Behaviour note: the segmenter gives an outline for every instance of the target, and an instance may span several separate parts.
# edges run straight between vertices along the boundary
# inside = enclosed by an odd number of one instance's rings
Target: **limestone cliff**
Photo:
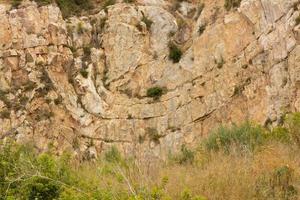
[[[38,7],[35,2],[25,1],[16,9],[12,9],[6,4],[0,4],[0,139],[12,137],[21,142],[33,141],[37,149],[46,150],[51,147],[59,153],[65,150],[69,150],[84,158],[94,157],[114,144],[125,154],[144,158],[163,158],[179,149],[183,143],[194,147],[212,129],[223,123],[238,123],[245,120],[251,120],[267,126],[280,123],[285,112],[300,111],[300,2],[296,0],[242,0],[241,5],[237,8],[226,11],[222,0],[207,0],[202,3],[191,1],[180,1],[176,3],[162,0],[139,0],[134,3],[117,3],[95,14],[64,19],[58,7],[54,5]],[[179,62],[170,60],[169,56],[171,43],[181,50],[183,54]],[[154,98],[147,96],[147,90],[153,87],[163,88],[162,97]]]

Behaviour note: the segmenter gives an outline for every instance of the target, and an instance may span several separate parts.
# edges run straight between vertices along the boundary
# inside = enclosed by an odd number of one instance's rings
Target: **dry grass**
[[[227,200],[268,199],[276,199],[276,197],[272,197],[264,196],[260,190],[267,190],[271,188],[262,188],[260,185],[262,181],[269,182],[272,178],[274,171],[282,167],[286,166],[293,171],[293,179],[290,184],[294,186],[299,192],[300,186],[300,154],[299,150],[294,150],[282,144],[271,144],[266,146],[260,151],[253,154],[249,154],[241,156],[239,153],[231,153],[228,155],[221,153],[212,153],[208,158],[206,154],[199,155],[198,164],[188,166],[172,165],[161,170],[161,177],[165,176],[169,177],[169,182],[166,189],[167,193],[174,199],[179,199],[182,188],[188,188],[193,194],[202,195],[211,200]]]
[[[291,146],[276,142],[273,142],[254,152],[243,153],[233,148],[230,153],[198,151],[193,164],[164,163],[152,169],[145,167],[142,163],[120,164],[115,165],[99,163],[95,169],[95,164],[90,163],[82,168],[79,175],[96,182],[101,188],[105,188],[117,195],[121,191],[125,191],[131,194],[140,194],[143,189],[149,193],[166,181],[166,185],[162,190],[163,196],[157,199],[163,199],[185,200],[182,196],[183,191],[188,191],[193,196],[200,196],[205,198],[199,199],[220,200],[295,200],[300,198],[299,194],[300,188],[300,150],[295,146]],[[291,172],[291,176],[289,180],[285,180],[285,174],[281,177],[277,177],[277,172],[281,169],[286,169]],[[294,187],[298,194],[282,196],[285,189],[285,185]],[[273,183],[276,179],[280,179],[282,183]],[[153,199],[144,196],[142,199]]]

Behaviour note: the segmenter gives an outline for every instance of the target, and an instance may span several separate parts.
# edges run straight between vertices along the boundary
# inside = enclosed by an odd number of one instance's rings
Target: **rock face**
[[[166,1],[144,0],[133,4],[118,3],[90,16],[74,17],[64,20],[58,7],[51,5],[39,7],[33,2],[26,1],[17,9],[11,9],[6,5],[0,5],[0,138],[14,137],[19,142],[33,141],[36,147],[42,151],[52,148],[59,153],[68,149],[83,159],[94,157],[114,145],[118,147],[124,154],[145,159],[158,158],[164,159],[170,153],[175,153],[183,144],[194,146],[214,128],[221,123],[238,123],[248,119],[267,126],[280,123],[284,114],[288,112],[300,111],[300,25],[296,25],[296,19],[300,14],[300,4],[298,0],[243,0],[239,8],[228,12],[223,9],[224,2],[217,0],[206,0],[204,9],[195,3],[185,1],[175,6]],[[181,60],[177,64],[169,59],[169,42],[176,44],[184,52]],[[147,89],[155,86],[164,88],[164,93],[159,99],[147,97]]]

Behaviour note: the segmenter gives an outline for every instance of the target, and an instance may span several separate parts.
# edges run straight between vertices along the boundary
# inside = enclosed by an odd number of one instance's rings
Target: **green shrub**
[[[203,34],[202,33],[205,31],[206,27],[206,24],[202,24],[204,25],[200,25],[198,29],[198,32],[199,36]]]
[[[28,81],[24,87],[24,91],[27,92],[27,91],[31,91],[37,87],[37,84],[36,83],[32,81]]]
[[[288,114],[285,119],[285,125],[287,128],[291,138],[293,142],[299,146],[300,148],[300,113],[298,112],[296,113]]]
[[[81,77],[88,78],[88,71],[84,68],[83,67],[80,71],[80,74],[83,76]]]
[[[135,0],[124,0],[124,3],[135,3],[137,1]]]
[[[80,21],[77,25],[77,33],[82,34],[85,32],[85,28],[83,27],[83,23],[81,22]]]
[[[57,179],[63,180],[67,172],[67,168],[64,167],[67,161],[57,160],[52,155],[46,154],[36,155],[30,145],[22,146],[17,145],[11,142],[4,145],[0,146],[0,193],[4,195],[4,199],[10,199],[42,199],[49,200],[58,198],[63,186]]]
[[[12,103],[8,98],[7,95],[9,92],[8,91],[4,91],[0,90],[0,101],[2,101],[9,110],[11,108],[13,104]]]
[[[42,6],[47,5],[53,2],[50,0],[33,0],[39,5],[37,6]]]
[[[161,142],[159,141],[162,136],[159,134],[156,128],[152,128],[148,127],[145,131],[148,136],[150,140],[151,141],[152,141],[158,144],[159,143]]]
[[[189,190],[188,189],[184,189],[186,190],[183,190],[182,194],[181,192],[180,200],[205,200],[207,199],[201,196],[193,196]]]
[[[92,4],[90,0],[56,0],[56,2],[61,10],[62,14],[64,18],[70,17],[70,16],[79,14],[83,10],[88,10],[93,8]]]
[[[150,30],[153,23],[153,21],[149,19],[143,14],[143,16],[141,20],[144,24],[145,23],[146,26],[148,31]]]
[[[279,141],[283,143],[289,143],[291,142],[291,138],[288,130],[286,127],[279,126],[274,128],[273,128],[271,132],[267,135],[273,140]]]
[[[56,2],[60,9],[62,13],[63,17],[71,17],[69,16],[80,14],[82,10],[88,10],[93,8],[91,1],[91,0],[49,0],[33,0],[39,5],[37,6],[42,6],[47,5],[53,2]],[[13,8],[16,8],[21,4],[22,0],[12,0],[11,3]]]
[[[85,46],[83,47],[84,57],[89,57],[91,54],[91,46]]]
[[[171,42],[169,44],[169,59],[173,61],[173,63],[178,63],[180,60],[182,56],[182,52],[180,48],[178,48],[178,46]]]
[[[22,0],[12,0],[11,5],[12,3],[12,8],[16,8],[21,4]]]
[[[186,147],[186,145],[182,145],[181,148],[181,150],[179,154],[174,157],[174,160],[180,164],[193,164],[195,159],[195,152]]]
[[[225,2],[224,6],[227,11],[231,10],[232,8],[236,8],[240,6],[241,0],[225,0]]]
[[[256,184],[257,192],[256,190],[257,195],[262,197],[265,199],[284,199],[288,200],[297,199],[297,192],[298,194],[297,188],[293,183],[294,175],[294,171],[288,166],[280,166],[276,168],[272,171],[273,172],[268,173],[263,176],[259,178]]]
[[[147,91],[147,97],[151,97],[155,99],[159,99],[163,94],[163,88],[159,87],[151,87],[153,88],[149,88]]]
[[[0,118],[5,119],[9,119],[10,117],[10,112],[7,110],[3,110],[5,111],[0,112]]]
[[[267,135],[265,131],[262,127],[247,122],[239,126],[235,125],[228,127],[222,126],[212,133],[209,136],[204,142],[205,147],[209,151],[218,151],[222,150],[228,152],[233,145],[237,147],[242,150],[246,150],[253,151],[257,147],[262,145],[266,141]]]
[[[116,0],[105,0],[105,1],[103,5],[103,9],[107,10],[108,7],[114,5],[116,2]]]
[[[295,19],[296,25],[296,26],[300,24],[300,13],[299,16]]]
[[[109,162],[117,162],[121,161],[121,155],[117,148],[114,146],[112,147],[111,148],[111,149],[105,153],[105,160]]]

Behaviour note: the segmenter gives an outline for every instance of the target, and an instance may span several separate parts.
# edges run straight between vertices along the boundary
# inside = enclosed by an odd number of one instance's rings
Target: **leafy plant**
[[[225,2],[224,6],[227,11],[231,10],[232,8],[236,8],[240,6],[241,0],[225,0]]]
[[[70,16],[79,14],[83,10],[88,10],[93,8],[92,4],[90,0],[55,0],[57,4],[61,10],[62,14],[64,18],[70,17]]]
[[[180,164],[182,165],[185,164],[193,164],[195,159],[195,152],[190,149],[185,145],[182,145],[181,148],[181,150],[179,154],[174,157],[174,160]]]
[[[148,89],[147,92],[147,97],[151,97],[155,99],[159,99],[163,94],[163,90],[164,92],[163,88],[159,87],[152,87]]]
[[[89,74],[87,70],[85,68],[81,68],[83,69],[80,69],[80,74],[83,76],[81,77],[88,78],[88,74]]]
[[[0,112],[0,118],[5,119],[9,119],[10,117],[10,112],[7,110],[3,110],[5,111]]]
[[[206,27],[206,24],[202,24],[204,25],[200,25],[198,29],[198,32],[199,36],[203,34],[202,33],[205,31]]]
[[[148,127],[147,129],[146,127],[146,133],[151,141],[152,141],[158,144],[160,142],[159,140],[162,136],[158,133],[157,129]]]
[[[292,140],[293,141],[300,147],[300,113],[298,112],[296,113],[288,114],[285,119],[285,123],[289,133]]]
[[[77,33],[82,34],[85,32],[85,28],[83,27],[83,23],[81,22],[80,21],[77,25]]]
[[[211,133],[204,143],[207,150],[212,151],[218,151],[222,150],[226,152],[230,152],[229,151],[232,146],[235,146],[242,150],[245,149],[251,151],[255,150],[257,147],[263,145],[266,140],[267,135],[262,127],[249,123],[251,122],[247,122],[239,126],[235,125],[233,125],[229,127],[222,126],[215,131],[216,132]]]
[[[299,16],[295,19],[296,25],[296,26],[300,24],[300,13]]]
[[[114,146],[112,146],[110,150],[108,150],[105,154],[105,160],[109,162],[117,162],[121,161],[121,155],[117,148]]]
[[[40,6],[42,6],[50,4],[52,1],[50,0],[35,0],[36,3]]]
[[[173,63],[178,63],[180,60],[182,56],[182,52],[180,48],[178,48],[178,46],[172,42],[170,42],[169,45],[169,59],[173,61]]]
[[[12,6],[12,8],[16,8],[21,4],[22,0],[12,0],[12,4],[11,2]]]
[[[107,10],[108,7],[115,4],[116,2],[116,0],[106,0],[103,5],[103,9]]]
[[[145,22],[145,24],[147,28],[147,30],[150,30],[153,23],[153,21],[148,18],[143,14],[143,16],[141,20],[144,24]]]

